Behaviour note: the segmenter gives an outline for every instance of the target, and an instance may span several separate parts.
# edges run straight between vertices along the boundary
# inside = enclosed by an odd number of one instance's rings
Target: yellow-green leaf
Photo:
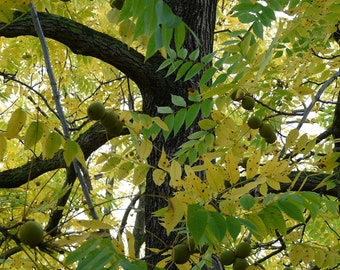
[[[141,142],[138,153],[141,160],[146,160],[151,153],[152,149],[153,149],[153,145],[151,141],[146,139],[145,139]]]
[[[298,129],[294,129],[290,131],[286,139],[285,150],[289,149],[291,146],[295,145],[297,139],[299,135],[299,131]]]
[[[145,181],[147,173],[151,166],[143,164],[138,166],[134,169],[133,181],[134,185],[138,186],[139,185]]]
[[[69,139],[65,141],[64,148],[63,156],[67,166],[70,166],[71,162],[76,158],[78,151],[78,145],[76,142]]]
[[[155,184],[159,186],[160,185],[164,183],[165,179],[165,178],[167,174],[164,170],[159,169],[155,169],[153,172],[153,180],[155,183]]]
[[[216,122],[210,119],[202,119],[204,120],[200,120],[198,123],[201,129],[205,130],[209,130],[215,127],[216,126]]]
[[[166,123],[158,117],[154,117],[153,120],[161,129],[165,131],[169,131],[169,129]]]
[[[7,146],[7,140],[3,134],[0,134],[0,161],[2,161],[4,156],[6,152]]]
[[[56,132],[51,132],[47,137],[44,143],[43,144],[43,155],[45,159],[51,159],[54,155],[59,149],[62,143],[62,138],[60,134]]]
[[[26,121],[27,117],[26,113],[23,109],[19,108],[13,112],[13,113],[8,123],[6,136],[9,139],[15,138],[23,127]]]
[[[28,149],[35,145],[42,137],[43,133],[43,128],[44,130],[43,124],[39,121],[33,121],[35,122],[31,122],[31,123],[26,131],[24,139],[25,147],[25,149]]]
[[[181,166],[178,161],[174,160],[171,162],[170,171],[169,169],[170,179],[170,185],[175,188],[180,186],[181,184],[182,170]]]

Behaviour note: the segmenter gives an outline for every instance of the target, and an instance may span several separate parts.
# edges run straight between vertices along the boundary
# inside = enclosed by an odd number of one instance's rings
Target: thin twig
[[[301,119],[296,128],[298,131],[306,121],[307,118],[309,114],[312,110],[316,103],[317,102],[318,102],[320,98],[329,85],[340,76],[340,68],[336,73],[323,84],[318,91],[307,108],[306,109]],[[285,151],[285,145],[284,145],[281,151],[280,156],[281,157],[283,157]]]
[[[39,37],[42,48],[47,72],[49,77],[57,112],[62,125],[64,136],[66,139],[70,139],[69,128],[65,116],[63,112],[63,108],[61,104],[60,97],[56,82],[52,68],[47,45],[36,10],[33,3],[31,1],[30,6],[33,21],[35,29]],[[84,175],[79,165],[78,161],[75,158],[72,162],[77,176],[81,184],[84,196],[89,207],[90,212],[93,219],[100,220],[94,208],[86,183]]]

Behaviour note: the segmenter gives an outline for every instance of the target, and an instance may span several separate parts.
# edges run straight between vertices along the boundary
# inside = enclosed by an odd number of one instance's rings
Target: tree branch
[[[67,18],[48,13],[38,12],[39,19],[45,36],[62,43],[70,48],[76,54],[80,54],[86,56],[91,56],[101,60],[115,67],[124,73],[135,82],[140,88],[145,89],[152,84],[155,79],[159,79],[164,76],[155,72],[163,60],[160,56],[155,56],[151,58],[146,62],[144,56],[120,41],[106,34],[97,31]],[[0,36],[11,38],[21,36],[37,36],[34,27],[30,13],[24,14],[20,12],[15,12],[15,19],[12,23],[8,24],[0,22]]]
[[[66,168],[66,165],[63,156],[62,150],[59,150],[52,159],[47,160],[40,156],[28,162],[24,165],[16,168],[7,170],[0,173],[0,188],[13,188],[21,186],[27,182],[32,180],[45,173],[50,171],[62,168]],[[103,126],[98,122],[97,122],[82,134],[79,137],[76,141],[80,146],[83,152],[86,159],[96,150],[110,139],[113,138],[107,134]],[[126,129],[122,131],[121,135],[128,134],[128,132]]]

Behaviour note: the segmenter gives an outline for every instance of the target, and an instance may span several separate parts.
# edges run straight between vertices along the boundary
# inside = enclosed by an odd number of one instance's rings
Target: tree
[[[60,95],[53,98],[47,77],[37,29],[34,25],[33,7],[22,1],[0,4],[0,34],[2,38],[2,114],[0,140],[1,171],[0,176],[1,197],[4,205],[1,222],[2,244],[2,263],[7,267],[63,267],[86,269],[100,268],[149,269],[178,269],[220,267],[225,249],[238,257],[230,264],[252,264],[255,269],[265,267],[336,268],[340,265],[338,219],[339,183],[338,176],[340,103],[336,86],[338,76],[338,2],[333,0],[327,2],[275,0],[262,2],[250,1],[206,1],[118,0],[112,1],[35,1],[43,34],[48,38],[49,54]],[[44,239],[35,247],[28,248],[17,235],[23,222],[31,219],[41,222],[45,230]],[[133,197],[119,225],[112,213],[120,206],[122,196]],[[101,114],[87,118],[87,107],[94,102],[105,104]],[[69,137],[60,129],[61,113],[53,107],[59,101],[65,114]],[[133,230],[126,225],[127,218],[139,200],[139,205]],[[146,255],[138,256],[144,242]],[[176,250],[191,255],[179,258]],[[123,190],[116,190],[126,180]]]

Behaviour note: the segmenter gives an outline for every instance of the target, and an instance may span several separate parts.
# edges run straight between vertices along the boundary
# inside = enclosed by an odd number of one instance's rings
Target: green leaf
[[[275,204],[271,204],[262,210],[259,214],[259,215],[263,221],[269,231],[274,233],[274,230],[277,229],[281,234],[285,235],[286,233],[286,224],[284,219],[280,210]]]
[[[173,63],[174,59],[173,58],[169,58],[164,61],[163,62],[159,67],[157,70],[158,71],[159,71],[165,68]]]
[[[187,49],[183,48],[182,48],[178,50],[177,53],[178,57],[182,59],[185,59],[187,57],[188,51]]]
[[[186,102],[183,97],[176,95],[171,94],[171,102],[175,105],[181,107],[185,107],[187,106]]]
[[[227,227],[226,221],[222,215],[220,213],[216,212],[210,212],[210,214],[208,222],[208,228],[212,234],[216,237],[216,238],[220,243],[224,238],[226,233]]]
[[[163,107],[157,107],[157,112],[161,114],[169,114],[173,113],[173,111],[171,107],[165,106]]]
[[[208,224],[209,214],[210,213],[201,206],[197,204],[193,204],[188,206],[187,219],[187,226],[189,231],[194,239],[195,242],[198,243],[203,235],[205,231]]]
[[[203,69],[204,65],[205,64],[199,63],[197,63],[193,65],[187,73],[184,79],[184,81],[186,81],[190,79],[196,75]]]
[[[210,81],[215,73],[216,73],[216,69],[213,67],[209,68],[210,69],[205,70],[200,80],[199,84],[204,84]]]
[[[241,195],[240,202],[241,206],[246,210],[250,210],[255,204],[256,203],[256,199],[252,196],[250,194],[246,194],[242,196]]]
[[[225,73],[218,75],[218,77],[213,81],[212,86],[216,86],[221,83],[222,83],[227,79],[228,75]]]
[[[180,50],[183,44],[185,39],[185,35],[186,27],[184,23],[182,23],[177,27],[175,29],[174,36],[174,40],[177,53]]]
[[[188,107],[186,119],[186,129],[189,128],[197,117],[199,113],[201,106],[202,105],[198,103],[194,103],[196,104],[193,104]]]
[[[176,81],[180,79],[184,76],[187,71],[193,64],[192,62],[187,62],[183,64],[179,69],[176,76],[176,80],[175,78]]]
[[[227,216],[226,220],[227,230],[235,242],[238,236],[241,231],[241,225],[240,221],[236,218],[232,216]]]
[[[189,58],[192,62],[193,61],[197,60],[198,56],[199,58],[199,54],[200,52],[198,48],[197,49],[190,53]]]
[[[96,248],[100,241],[98,240],[100,239],[92,239],[87,241],[83,244],[77,249],[76,250],[69,253],[66,258],[65,263],[67,265],[74,263],[74,262],[82,260],[88,254],[93,250]]]
[[[263,25],[259,22],[261,21],[255,21],[253,25],[253,31],[256,35],[257,36],[262,39],[263,39]]]
[[[164,76],[166,77],[170,76],[173,72],[175,72],[180,65],[182,65],[183,61],[184,60],[177,60],[173,63],[172,63],[168,70],[166,75]]]
[[[176,114],[174,120],[174,127],[173,125],[174,136],[178,133],[180,129],[183,125],[185,121],[187,112],[187,110],[183,108],[184,109],[179,110]]]
[[[205,64],[207,64],[211,62],[215,55],[215,52],[213,52],[211,53],[206,55],[202,57],[201,62]]]
[[[163,131],[163,135],[166,141],[167,137],[168,138],[171,133],[173,129],[174,123],[174,115],[172,114],[170,114],[165,117],[164,121],[167,125],[169,130],[167,131],[163,130],[162,133]]]
[[[214,103],[212,99],[206,99],[204,100],[203,101],[201,107],[202,113],[204,117],[209,117],[214,105]]]
[[[279,208],[284,212],[290,217],[300,222],[304,222],[305,220],[302,211],[305,210],[300,208],[302,207],[298,207],[294,202],[290,200],[289,196],[285,196],[280,198],[279,197],[278,204]]]

